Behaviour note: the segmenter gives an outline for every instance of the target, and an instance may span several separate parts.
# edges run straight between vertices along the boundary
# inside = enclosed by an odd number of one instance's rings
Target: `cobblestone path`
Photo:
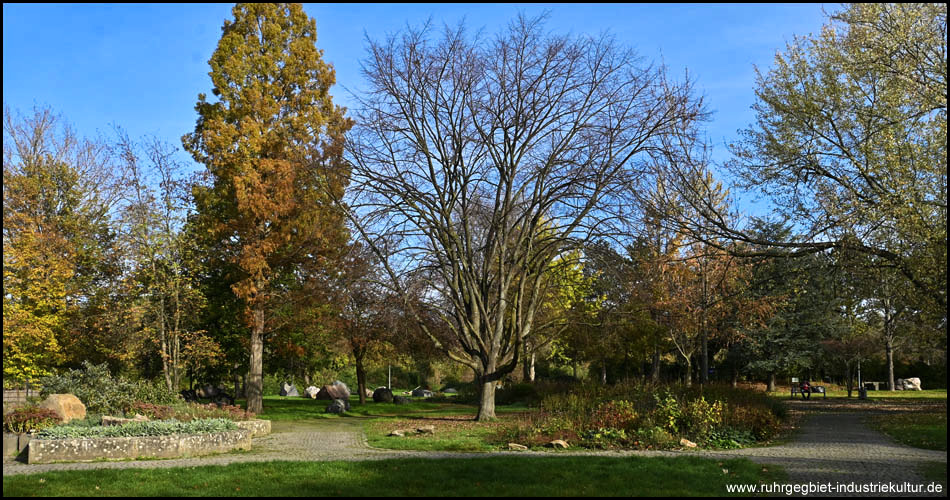
[[[274,422],[271,435],[254,439],[252,451],[203,457],[160,460],[82,463],[40,464],[29,465],[4,458],[2,475],[27,474],[58,470],[83,470],[109,468],[143,468],[215,465],[254,461],[289,460],[312,461],[341,460],[374,460],[406,457],[439,458],[485,457],[515,454],[534,457],[573,455],[612,456],[679,456],[690,455],[725,459],[742,457],[764,465],[781,465],[788,473],[790,483],[909,483],[917,485],[925,483],[915,470],[920,462],[947,462],[947,452],[913,448],[896,443],[885,436],[867,427],[862,421],[869,412],[839,412],[822,410],[808,413],[800,429],[789,443],[776,446],[712,452],[708,451],[593,451],[464,453],[382,450],[369,447],[362,432],[360,419],[324,421],[309,424]],[[821,496],[813,493],[807,496]]]

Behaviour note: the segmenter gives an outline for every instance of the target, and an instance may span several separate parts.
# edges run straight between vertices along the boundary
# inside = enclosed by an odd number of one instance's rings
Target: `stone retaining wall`
[[[233,421],[239,428],[248,430],[252,432],[251,438],[255,438],[265,436],[271,432],[271,420],[253,419],[254,420],[240,421]]]
[[[252,430],[238,429],[237,430],[202,434],[109,438],[51,439],[31,439],[28,448],[28,463],[48,463],[66,461],[90,461],[104,459],[169,458],[195,456],[232,451],[236,449],[250,450]]]
[[[11,456],[15,457],[26,448],[32,437],[32,434],[23,433],[21,434],[4,432],[2,437],[3,449],[3,457]]]

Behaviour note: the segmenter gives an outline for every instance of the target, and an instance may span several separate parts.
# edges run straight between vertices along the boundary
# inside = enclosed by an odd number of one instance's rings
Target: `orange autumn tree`
[[[326,196],[342,197],[348,173],[341,159],[343,134],[350,126],[343,109],[333,104],[328,90],[336,82],[333,68],[322,60],[322,51],[316,48],[316,26],[299,4],[238,4],[231,10],[235,18],[224,23],[222,36],[210,61],[214,103],[200,93],[196,109],[199,115],[194,132],[183,137],[184,147],[207,168],[208,185],[196,188],[194,192],[201,226],[213,234],[217,249],[235,269],[231,290],[242,303],[250,333],[250,359],[247,390],[248,409],[258,414],[262,408],[263,343],[265,335],[274,329],[278,306],[295,302],[287,295],[306,286],[296,286],[322,267],[347,240],[341,217],[325,202]]]

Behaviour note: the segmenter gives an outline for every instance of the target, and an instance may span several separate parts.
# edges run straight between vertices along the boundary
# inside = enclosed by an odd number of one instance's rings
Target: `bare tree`
[[[545,34],[542,19],[518,18],[493,39],[467,35],[463,25],[445,29],[437,40],[429,24],[370,44],[364,71],[369,82],[347,150],[352,166],[350,212],[357,228],[381,258],[396,290],[405,289],[408,278],[425,276],[425,298],[454,335],[451,343],[430,332],[415,309],[420,328],[452,359],[475,370],[482,390],[477,420],[495,418],[494,394],[497,381],[516,367],[525,341],[535,330],[544,272],[555,258],[577,248],[604,229],[620,208],[621,193],[637,180],[638,172],[659,153],[659,138],[675,129],[687,129],[704,114],[701,103],[692,96],[690,85],[669,83],[663,67],[643,66],[632,50],[617,47],[609,36],[572,38]]]

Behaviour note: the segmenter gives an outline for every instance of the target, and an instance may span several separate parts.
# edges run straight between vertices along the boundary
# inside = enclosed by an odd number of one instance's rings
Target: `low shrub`
[[[605,428],[599,428],[595,430],[588,431],[583,435],[589,445],[596,448],[611,448],[617,446],[623,446],[629,441],[629,437],[625,429]]]
[[[38,432],[36,437],[40,439],[108,438],[113,437],[130,437],[157,436],[177,434],[195,434],[219,432],[237,429],[233,421],[225,419],[206,419],[183,422],[172,420],[162,420],[138,422],[130,422],[122,425],[112,426],[98,426],[92,427],[86,426],[64,425],[46,428]]]
[[[740,448],[754,444],[756,440],[752,431],[747,429],[721,428],[723,429],[712,430],[707,437],[705,444],[711,447],[721,449],[733,449]]]
[[[39,380],[43,387],[41,394],[44,398],[50,394],[70,393],[78,397],[86,407],[87,412],[118,415],[129,411],[136,402],[166,405],[182,400],[177,394],[168,389],[164,384],[145,381],[132,381],[122,377],[113,377],[105,363],[96,365],[84,360],[83,369],[71,369],[61,374],[45,377]]]
[[[571,434],[579,445],[598,448],[623,447],[645,449],[661,449],[679,446],[680,439],[685,438],[704,446],[718,448],[735,448],[770,439],[781,430],[783,412],[767,395],[723,386],[687,387],[675,385],[658,387],[648,383],[629,381],[612,386],[569,384],[537,384],[541,399],[539,412],[514,422],[497,437],[512,442],[542,444]]]
[[[132,414],[136,413],[144,415],[150,418],[159,420],[174,419],[185,422],[202,419],[221,418],[236,421],[250,420],[255,418],[255,414],[233,405],[226,405],[218,406],[212,403],[207,404],[193,403],[181,403],[174,405],[159,405],[141,402],[135,402],[127,413]]]
[[[3,428],[5,432],[20,433],[28,433],[38,431],[56,425],[59,421],[59,416],[54,410],[30,405],[16,408],[3,417]]]
[[[681,422],[681,427],[684,433],[693,439],[701,442],[705,440],[713,430],[721,427],[723,421],[724,403],[718,400],[710,403],[702,396],[698,399],[686,402],[683,406],[683,410],[680,416]]]
[[[639,417],[632,402],[624,400],[618,400],[614,401],[608,401],[600,404],[593,414],[591,420],[591,426],[598,429],[630,430],[636,428]]]
[[[634,432],[633,439],[633,447],[641,449],[668,449],[676,446],[679,444],[677,439],[665,429],[657,426],[638,429]]]
[[[654,421],[659,423],[662,427],[676,434],[679,430],[679,425],[682,418],[682,412],[678,399],[668,390],[661,396],[658,392],[653,394],[655,401],[655,410],[653,416]]]
[[[745,429],[750,431],[754,436],[756,440],[764,441],[772,438],[778,434],[782,428],[782,419],[768,408],[757,406],[730,406],[724,416],[724,426],[732,428]]]
[[[175,417],[176,411],[172,406],[147,403],[139,401],[132,404],[129,413],[140,414],[152,419],[156,419],[161,420],[170,419]]]

